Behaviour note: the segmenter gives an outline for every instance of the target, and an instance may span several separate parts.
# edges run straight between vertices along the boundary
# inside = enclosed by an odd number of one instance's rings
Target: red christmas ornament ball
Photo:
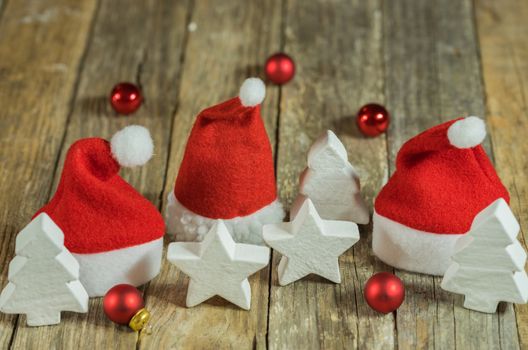
[[[364,288],[364,296],[369,306],[378,312],[386,314],[398,309],[404,300],[405,294],[405,289],[401,280],[396,276],[387,272],[380,272],[369,278]]]
[[[139,290],[134,286],[127,284],[120,284],[111,288],[105,295],[103,299],[103,305],[104,311],[108,318],[117,324],[128,325],[131,320],[140,310],[144,308],[144,300]]]
[[[126,82],[122,82],[114,86],[111,93],[110,98],[110,102],[113,108],[117,113],[126,115],[135,112],[141,105],[143,98],[140,89],[135,85],[131,83]]]
[[[362,106],[357,114],[356,120],[359,128],[362,133],[366,136],[373,137],[377,136],[386,131],[389,125],[390,116],[387,110],[382,106],[378,104],[373,103]]]
[[[276,53],[268,58],[265,65],[265,72],[268,79],[272,82],[278,85],[285,84],[293,78],[295,74],[295,63],[291,57],[284,53]]]

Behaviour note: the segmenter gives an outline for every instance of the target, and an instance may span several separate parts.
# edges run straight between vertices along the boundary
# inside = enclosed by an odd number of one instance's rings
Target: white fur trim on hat
[[[149,161],[153,154],[154,147],[152,138],[148,129],[142,126],[136,125],[131,125],[126,127],[114,134],[111,140],[111,150],[114,157],[122,167],[133,167],[143,165]]]
[[[486,136],[486,129],[484,121],[478,117],[474,116],[471,116],[461,119],[455,122],[448,128],[447,137],[452,145],[458,148],[471,148],[481,144]]]
[[[243,83],[240,89],[239,93],[239,97],[243,106],[250,107],[258,105],[264,100],[266,92],[265,84],[261,79],[257,78],[247,78]]]
[[[375,255],[386,264],[409,271],[442,276],[445,272],[451,263],[451,256],[453,255],[456,241],[465,234],[439,234],[416,230],[401,224],[378,214],[374,210],[373,219],[373,236],[372,247]]]
[[[168,203],[165,214],[168,234],[174,235],[175,241],[202,241],[204,237],[216,221],[215,219],[204,217],[191,211],[183,206],[176,198],[172,190],[168,197]],[[266,224],[282,222],[285,214],[282,204],[277,199],[273,202],[250,215],[243,217],[237,217],[230,219],[222,219],[236,242],[263,245],[262,232],[262,226]]]
[[[117,284],[124,283],[139,286],[146,283],[158,275],[160,270],[163,246],[163,237],[146,243],[112,251],[90,254],[73,254],[80,266],[80,280],[90,297],[96,297],[105,295],[108,290]]]

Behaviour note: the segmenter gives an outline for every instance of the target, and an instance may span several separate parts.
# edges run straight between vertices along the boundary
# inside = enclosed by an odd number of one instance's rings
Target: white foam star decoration
[[[190,277],[190,281],[187,294],[186,305],[190,307],[195,306],[217,295],[244,309],[249,310],[251,302],[251,289],[247,277],[253,274],[268,265],[269,261],[270,251],[268,247],[246,244],[239,244],[235,243],[222,220],[217,220],[202,242],[198,243],[192,242],[176,242],[169,245],[167,256],[168,260]]]
[[[263,229],[263,238],[268,245],[282,254],[278,268],[279,284],[283,286],[298,280],[312,273],[316,274],[336,283],[341,283],[338,258],[360,239],[357,225],[352,222],[321,219],[310,199],[306,198],[302,204],[296,216],[291,222],[265,225]]]

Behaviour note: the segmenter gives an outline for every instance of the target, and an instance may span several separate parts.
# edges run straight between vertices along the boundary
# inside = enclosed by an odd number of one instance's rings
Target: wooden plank
[[[185,57],[180,98],[181,103],[175,117],[169,162],[169,170],[163,200],[172,190],[188,136],[196,115],[203,109],[236,95],[243,80],[249,76],[261,74],[261,66],[267,55],[279,48],[279,36],[281,17],[279,1],[246,2],[236,1],[210,3],[203,1],[196,2],[191,19],[198,27],[190,34]],[[164,262],[161,275],[152,282],[148,289],[147,306],[153,314],[153,333],[141,340],[140,347],[145,349],[172,348],[184,349],[235,348],[265,347],[268,298],[268,280],[269,272],[267,268],[250,278],[252,293],[252,306],[249,313],[217,298],[190,309],[184,308],[188,279],[168,262]],[[266,122],[268,132],[274,144],[278,88],[268,88],[267,96],[261,113]]]
[[[0,246],[0,287],[4,287],[7,281],[8,264],[14,254],[15,236],[29,221],[34,212],[47,200],[52,182],[53,174],[59,154],[74,88],[95,7],[95,1],[87,0],[72,2],[64,0],[21,1],[4,2],[3,14],[0,24],[0,102],[2,106],[0,113],[0,190],[3,199],[0,203],[0,221],[2,225],[2,238]],[[0,314],[0,348],[9,348],[17,315]],[[25,322],[25,317],[20,320]]]
[[[385,39],[384,50],[385,54],[386,90],[387,105],[393,112],[393,126],[389,131],[388,144],[391,172],[397,152],[402,144],[410,137],[427,128],[449,119],[468,114],[485,116],[484,98],[473,17],[472,1],[459,1],[443,0],[434,3],[410,1],[385,2]],[[511,307],[502,308],[498,314],[489,315],[462,309],[462,297],[444,292],[440,287],[441,278],[398,271],[407,288],[406,301],[397,312],[398,346],[402,348],[459,348],[463,349],[484,348],[518,348],[518,338],[510,331],[516,328]]]
[[[526,135],[528,131],[528,106],[527,102],[528,88],[525,82],[528,80],[528,44],[526,40],[528,33],[528,25],[526,21],[528,14],[528,2],[509,0],[498,3],[491,1],[481,0],[476,2],[476,14],[481,51],[483,74],[487,98],[488,119],[496,165],[499,175],[510,192],[511,198],[510,206],[521,224],[521,233],[519,237],[527,248],[528,236],[528,165]],[[515,307],[520,345],[524,349],[528,348],[528,305],[516,305]],[[511,337],[515,337],[515,329],[505,329]],[[509,323],[511,319],[504,319]]]
[[[281,198],[288,208],[298,191],[298,176],[306,165],[306,154],[313,141],[327,129],[334,130],[347,148],[351,162],[360,172],[363,193],[372,209],[372,200],[387,174],[387,162],[385,138],[364,139],[356,128],[354,116],[361,105],[373,101],[383,103],[382,15],[380,1],[358,1],[348,2],[322,1],[288,1],[287,10],[285,50],[297,60],[297,74],[294,80],[282,88],[281,115],[277,171]],[[361,240],[341,258],[342,283],[337,285],[316,277],[309,277],[288,286],[279,287],[276,270],[281,255],[274,252],[269,323],[269,348],[274,349],[350,348],[392,348],[395,344],[393,315],[379,315],[369,308],[362,295],[363,284],[375,272],[389,268],[373,258],[371,251],[371,225],[361,227]]]
[[[177,103],[180,69],[180,61],[186,30],[185,21],[188,9],[187,1],[178,2],[153,0],[137,2],[132,7],[127,0],[106,0],[101,3],[94,26],[93,35],[87,50],[85,62],[81,72],[78,90],[68,127],[61,158],[61,165],[70,144],[80,138],[91,136],[110,138],[112,134],[126,125],[137,124],[150,128],[155,144],[155,156],[146,166],[133,170],[122,170],[123,176],[152,202],[158,204],[164,183],[173,112]],[[102,298],[91,299],[89,314],[63,314],[61,326],[33,328],[26,327],[24,323],[20,323],[12,347],[23,349],[73,348],[130,349],[136,347],[137,335],[126,327],[117,326],[106,318],[102,309]],[[108,103],[108,95],[114,84],[124,80],[140,83],[146,102],[134,115],[118,118]],[[58,171],[55,178],[56,184],[62,171]]]

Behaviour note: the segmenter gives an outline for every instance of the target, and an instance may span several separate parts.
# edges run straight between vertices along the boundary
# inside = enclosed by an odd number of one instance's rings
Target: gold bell
[[[133,330],[137,332],[142,331],[148,323],[151,317],[151,315],[149,311],[144,308],[142,308],[133,316],[128,325]]]

